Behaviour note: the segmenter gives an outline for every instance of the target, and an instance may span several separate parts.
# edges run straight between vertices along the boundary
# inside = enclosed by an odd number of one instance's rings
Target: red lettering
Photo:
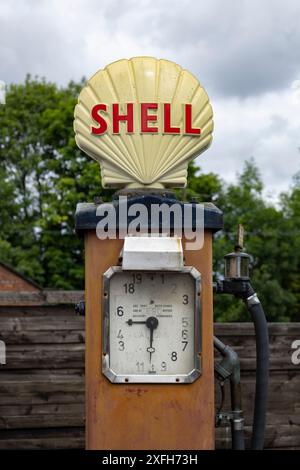
[[[155,103],[141,103],[141,132],[144,133],[157,133],[159,128],[155,127],[148,127],[148,122],[151,121],[157,121],[157,115],[152,114],[150,115],[148,114],[148,110],[151,109],[157,110],[159,104]]]
[[[106,113],[107,107],[105,104],[97,104],[92,108],[91,115],[94,121],[96,121],[99,125],[99,127],[94,127],[92,126],[91,130],[92,134],[99,135],[100,135],[104,134],[107,130],[107,123],[105,119],[99,114],[99,111],[105,111]]]
[[[162,133],[178,135],[182,132],[180,127],[172,125],[172,118],[171,113],[172,105],[169,103],[162,103],[158,106],[158,103],[140,103],[140,133],[158,133],[159,131],[157,124],[158,118],[157,110],[159,106],[163,106],[163,123],[160,128]],[[133,103],[124,103],[124,107],[126,106],[127,111],[126,114],[120,114],[120,103],[112,103],[112,134],[119,134],[120,130],[120,122],[126,122],[126,133],[134,133],[134,106],[137,106]],[[91,126],[91,133],[95,135],[101,135],[108,131],[108,123],[105,117],[100,114],[107,113],[108,105],[101,103],[94,105],[91,111],[91,116],[98,125],[98,127]],[[192,108],[192,104],[185,104],[183,108],[184,118],[184,134],[199,136],[201,133],[201,128],[193,127]],[[157,125],[150,125],[155,122]],[[153,111],[156,111],[154,115]]]
[[[164,106],[164,133],[179,134],[180,134],[180,128],[178,127],[172,127],[171,124],[171,106],[169,103],[165,103]]]
[[[201,131],[201,129],[199,128],[193,128],[192,125],[192,105],[190,104],[185,104],[185,134],[198,135],[200,135]]]
[[[119,115],[119,104],[113,104],[112,106],[113,128],[113,133],[117,135],[120,131],[119,130],[119,125],[120,121],[126,121],[127,123],[127,133],[132,133],[134,132],[133,115],[133,103],[128,103],[127,106],[127,114],[123,115]]]

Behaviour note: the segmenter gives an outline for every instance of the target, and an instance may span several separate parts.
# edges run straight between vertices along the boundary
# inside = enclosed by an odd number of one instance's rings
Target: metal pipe
[[[223,380],[230,379],[231,404],[232,410],[231,423],[232,449],[237,450],[244,450],[245,448],[243,427],[244,421],[241,400],[240,366],[240,362],[237,353],[231,348],[223,343],[216,337],[214,337],[214,347],[220,352],[223,357],[223,360],[215,365],[215,371]]]

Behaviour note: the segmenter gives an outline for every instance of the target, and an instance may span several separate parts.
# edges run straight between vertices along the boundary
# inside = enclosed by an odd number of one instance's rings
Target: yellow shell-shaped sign
[[[102,175],[102,183],[104,187],[131,188],[150,187],[154,188],[175,187],[182,187],[186,185],[187,168],[188,162],[207,149],[212,140],[213,122],[213,114],[207,93],[196,78],[174,62],[147,57],[136,57],[129,60],[120,60],[109,65],[103,70],[98,71],[87,83],[81,92],[75,110],[74,127],[77,145],[91,157],[100,162]]]

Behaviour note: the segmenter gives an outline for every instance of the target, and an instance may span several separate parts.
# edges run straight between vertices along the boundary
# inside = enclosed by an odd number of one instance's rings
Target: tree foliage
[[[0,106],[0,192],[2,203],[0,207],[1,232],[0,251],[0,259],[9,263],[44,286],[69,289],[83,287],[83,272],[82,243],[74,234],[74,213],[77,202],[91,200],[102,193],[99,165],[88,158],[78,149],[75,143],[73,128],[73,113],[78,94],[82,84],[71,83],[65,88],[60,89],[54,84],[28,77],[23,85],[10,85],[7,95],[5,106]]]
[[[73,111],[81,85],[71,82],[63,89],[54,84],[28,76],[24,84],[12,85],[8,89],[5,107],[0,105],[0,224],[0,260],[5,261],[46,287],[70,289],[83,288],[83,243],[74,233],[74,212],[78,202],[91,201],[100,196],[107,201],[113,193],[102,188],[99,165],[83,154],[76,146],[73,129]],[[249,160],[234,184],[227,184],[215,173],[202,174],[194,163],[188,166],[188,187],[183,191],[177,191],[178,196],[186,200],[213,201],[224,213],[224,230],[214,236],[214,269],[216,278],[223,274],[223,256],[232,250],[235,242],[237,224],[243,223],[246,233],[246,249],[253,257],[252,281],[264,305],[269,321],[300,320],[300,173],[295,176],[292,187],[282,195],[278,204],[270,205],[263,196],[263,183],[254,161]],[[215,318],[219,321],[247,320],[247,315],[243,305],[230,297],[215,296]]]

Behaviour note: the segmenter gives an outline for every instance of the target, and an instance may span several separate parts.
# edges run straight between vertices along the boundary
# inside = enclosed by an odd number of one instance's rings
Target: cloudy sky
[[[65,84],[71,79],[80,79],[83,75],[87,77],[114,60],[140,55],[149,55],[173,60],[194,73],[205,87],[211,99],[215,116],[215,128],[213,145],[197,160],[203,170],[217,172],[228,181],[234,181],[236,173],[242,169],[244,160],[253,156],[261,171],[266,187],[266,193],[270,198],[289,187],[293,174],[300,170],[300,0],[208,0],[66,0],[0,0],[0,79],[7,83],[23,81],[26,73],[45,77],[60,84]]]

